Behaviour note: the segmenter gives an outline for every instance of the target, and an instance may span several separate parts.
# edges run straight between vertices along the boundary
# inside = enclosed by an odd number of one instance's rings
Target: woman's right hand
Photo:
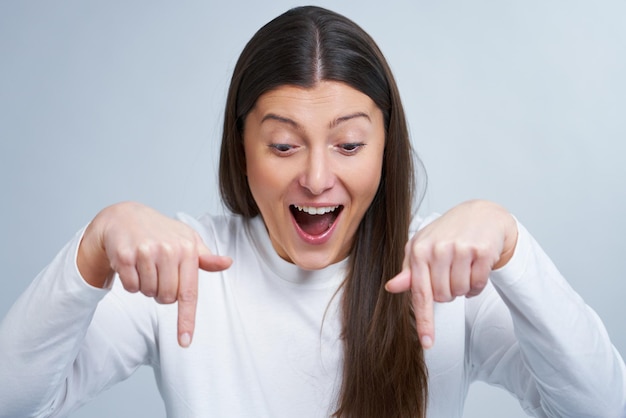
[[[178,302],[178,343],[185,348],[190,345],[194,330],[198,288],[198,268],[208,271],[221,271],[227,269],[233,261],[229,257],[213,255],[196,232],[186,224],[165,216],[150,208],[134,202],[124,202],[106,208],[99,213],[87,227],[79,247],[77,261],[79,271],[86,282],[95,287],[104,287],[117,273],[125,289],[130,292],[140,292],[149,297],[154,297],[159,303],[168,304]]]

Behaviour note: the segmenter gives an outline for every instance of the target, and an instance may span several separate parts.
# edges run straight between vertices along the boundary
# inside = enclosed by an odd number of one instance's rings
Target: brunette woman
[[[0,374],[4,383],[0,388],[0,416],[64,416],[113,383],[123,380],[142,364],[152,365],[169,417],[460,417],[470,382],[480,379],[512,391],[526,411],[537,416],[625,416],[625,367],[598,318],[573,291],[528,232],[502,207],[486,201],[465,202],[439,217],[422,220],[413,216],[417,206],[415,168],[404,112],[391,71],[373,40],[353,22],[325,9],[306,7],[291,10],[262,27],[244,48],[234,71],[226,105],[220,164],[220,187],[229,215],[171,219],[137,203],[120,203],[104,209],[70,242],[17,302],[0,326]]]

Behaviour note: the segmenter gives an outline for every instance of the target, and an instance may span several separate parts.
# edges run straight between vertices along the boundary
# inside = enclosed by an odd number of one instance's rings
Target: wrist
[[[87,226],[80,243],[77,254],[77,267],[82,278],[90,285],[94,287],[101,288],[107,287],[115,272],[110,266],[110,262],[106,253],[98,226],[98,216]]]
[[[494,270],[505,266],[511,259],[514,255],[519,233],[516,219],[510,213],[506,212],[503,225],[504,225],[504,239],[503,248],[499,259],[493,267]]]

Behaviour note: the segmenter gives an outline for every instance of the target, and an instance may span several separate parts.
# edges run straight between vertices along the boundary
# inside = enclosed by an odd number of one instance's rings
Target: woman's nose
[[[323,150],[311,150],[305,166],[300,177],[300,185],[308,190],[312,195],[319,195],[333,187],[335,182],[335,176],[330,159],[329,151],[325,149]]]

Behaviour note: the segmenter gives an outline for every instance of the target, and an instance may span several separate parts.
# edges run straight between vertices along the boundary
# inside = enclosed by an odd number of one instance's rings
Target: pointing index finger
[[[411,260],[411,273],[412,277],[411,296],[415,316],[417,332],[420,339],[421,344],[424,349],[428,349],[432,347],[434,342],[434,306],[430,272],[428,264],[415,260]]]
[[[181,262],[179,270],[178,309],[178,341],[180,346],[186,348],[191,344],[195,326],[196,309],[198,292],[198,261],[197,257],[190,257]]]

